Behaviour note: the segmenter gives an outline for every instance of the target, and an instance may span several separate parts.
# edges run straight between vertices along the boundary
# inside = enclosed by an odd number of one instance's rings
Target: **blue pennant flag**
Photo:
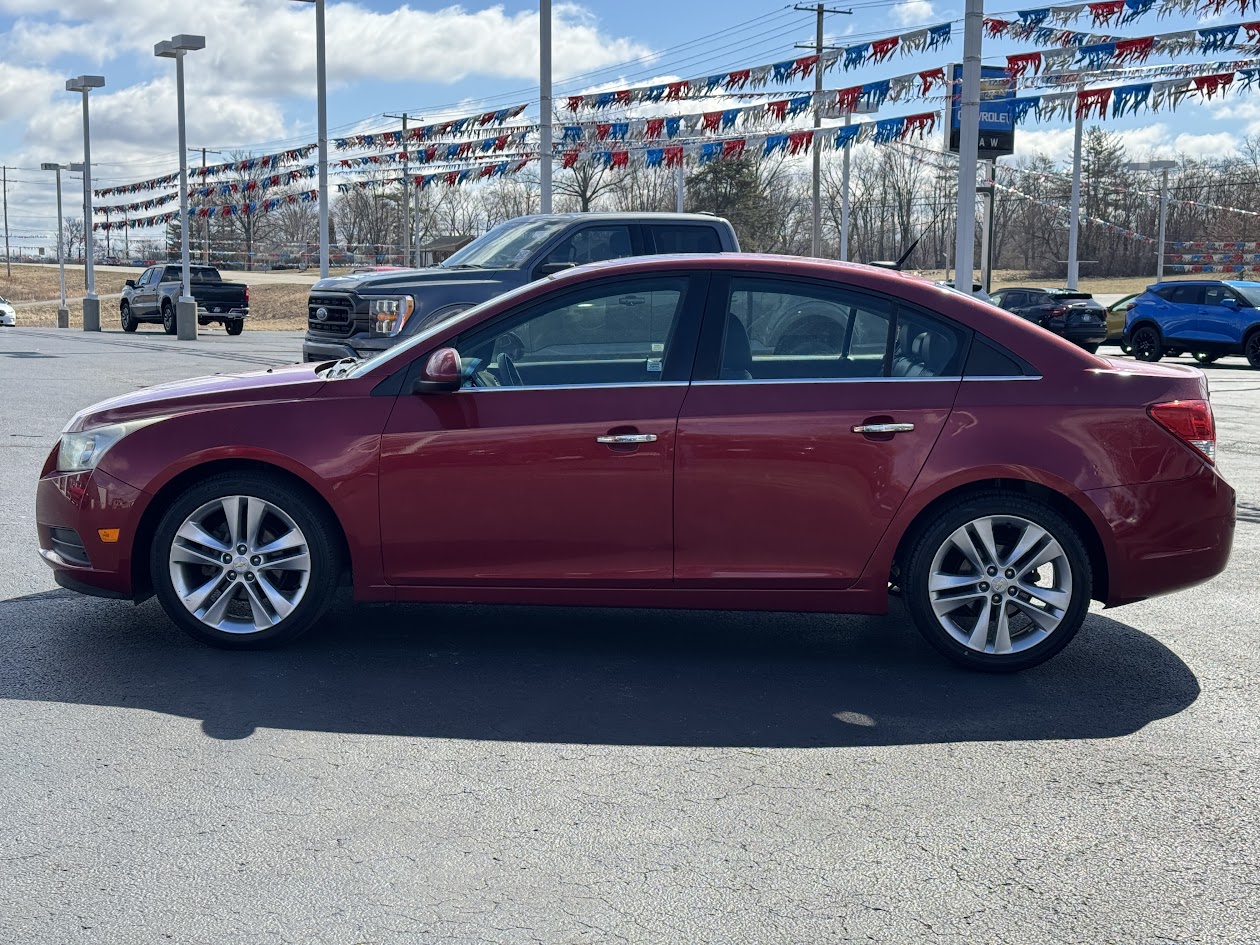
[[[1254,86],[1260,79],[1260,69],[1244,69],[1238,70],[1237,75],[1240,82],[1240,90],[1245,90]]]
[[[1112,106],[1113,117],[1120,117],[1128,113],[1135,113],[1141,108],[1147,105],[1152,88],[1152,83],[1140,84],[1118,87],[1113,91]]]
[[[1078,48],[1078,59],[1092,69],[1098,69],[1107,64],[1114,58],[1117,48],[1115,43],[1098,43],[1100,44],[1083,45]]]
[[[596,162],[606,167],[610,167],[612,162],[612,155],[611,151],[603,150],[605,151],[597,151],[592,153],[592,159]]]
[[[462,184],[474,178],[474,175],[479,171],[475,168],[469,168],[460,172],[458,179],[458,182]]]
[[[773,81],[777,83],[783,83],[788,81],[790,75],[795,67],[795,62],[791,60],[777,63],[772,66],[773,77]]]
[[[598,94],[594,107],[601,109],[611,107],[615,101],[615,93],[611,92],[605,92]]]
[[[644,100],[651,102],[659,102],[664,96],[667,89],[667,85],[656,85],[648,88],[643,94]]]
[[[663,162],[664,148],[648,148],[645,154],[645,163],[647,168],[655,168],[660,167]]]
[[[846,71],[862,66],[867,58],[870,47],[870,43],[847,47],[845,50],[844,60],[841,68]]]
[[[833,142],[836,149],[841,149],[856,142],[862,128],[862,124],[852,124],[854,125],[843,126],[837,129],[837,133]]]
[[[1019,11],[1017,15],[1023,27],[1030,30],[1041,26],[1048,18],[1051,12],[1049,8],[1043,8],[1033,10]]]
[[[1146,13],[1154,6],[1155,0],[1125,0],[1125,10],[1119,22],[1122,25],[1129,23],[1137,19]]]
[[[666,118],[665,123],[665,134],[668,139],[672,139],[678,136],[681,129],[682,120],[680,116]]]
[[[456,159],[459,155],[459,145],[453,143],[448,145],[447,145],[445,153],[447,159]]]
[[[500,124],[507,120],[510,110],[505,108],[495,112],[494,121]]]
[[[707,164],[720,157],[724,146],[724,142],[711,142],[703,144],[701,152],[700,159],[700,164]]]
[[[927,47],[928,50],[934,50],[949,43],[952,35],[950,23],[945,23],[930,28]]]
[[[864,84],[861,88],[860,97],[873,106],[878,106],[883,104],[890,93],[891,80],[887,79]]]
[[[1036,45],[1053,45],[1057,36],[1061,31],[1051,27],[1042,26],[1033,30],[1030,38]]]
[[[727,130],[734,127],[739,117],[741,110],[737,108],[733,108],[723,111],[721,119],[721,126],[722,130]]]
[[[625,140],[629,134],[629,122],[622,121],[612,123],[607,138],[613,140]]]
[[[767,136],[764,147],[763,156],[769,156],[777,151],[786,149],[788,142],[788,134],[773,134]]]
[[[891,118],[875,122],[875,128],[873,140],[876,144],[884,144],[899,139],[903,132],[905,124],[905,118]]]
[[[583,128],[579,125],[567,125],[563,127],[563,132],[561,140],[564,142],[579,142],[583,140]]]
[[[1239,25],[1205,28],[1197,31],[1200,38],[1200,51],[1205,53],[1221,51],[1229,48],[1235,43],[1239,29]]]
[[[1025,97],[1018,97],[1013,100],[1013,109],[1012,111],[1014,123],[1019,124],[1023,122],[1030,111],[1036,114],[1039,110],[1040,96],[1029,96]]]
[[[808,95],[804,95],[794,97],[788,100],[787,113],[787,117],[793,117],[802,113],[809,109],[812,103],[812,96]]]
[[[729,73],[708,76],[704,81],[704,89],[706,93],[712,92],[716,88],[727,80]]]

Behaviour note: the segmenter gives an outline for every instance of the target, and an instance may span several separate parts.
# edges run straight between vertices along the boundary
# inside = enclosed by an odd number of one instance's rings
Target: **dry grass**
[[[306,300],[310,287],[295,283],[250,287],[251,316],[246,323],[246,330],[304,330],[306,326]],[[58,302],[54,302],[16,308],[19,326],[40,327],[55,327]],[[118,299],[101,299],[101,322],[105,329],[119,328]],[[82,298],[68,299],[71,327],[82,327]],[[140,326],[140,331],[162,330],[155,324]],[[201,330],[223,330],[221,326],[215,325]]]
[[[14,302],[58,300],[60,296],[58,267],[54,265],[12,265],[12,279],[6,276],[4,269],[0,267],[0,296]],[[125,280],[135,275],[122,272],[96,271],[95,276],[95,288],[98,295],[116,294],[122,291]],[[85,289],[83,272],[67,268],[66,283],[68,297],[81,296]],[[54,301],[53,309],[55,317],[56,305]]]

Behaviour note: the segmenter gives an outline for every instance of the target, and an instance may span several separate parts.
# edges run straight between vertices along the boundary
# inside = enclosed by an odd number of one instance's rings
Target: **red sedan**
[[[1215,431],[1205,378],[1196,368],[1103,360],[991,305],[889,270],[794,258],[724,255],[629,260],[571,270],[428,326],[421,334],[375,358],[184,381],[125,395],[79,412],[47,460],[38,488],[37,519],[41,552],[63,587],[137,601],[155,593],[172,620],[199,640],[226,647],[262,647],[290,640],[319,620],[340,581],[349,580],[358,599],[884,613],[897,586],[920,632],[951,660],[982,670],[1016,670],[1044,661],[1064,647],[1081,626],[1091,598],[1115,606],[1198,584],[1223,570],[1232,544],[1235,496],[1214,466]]]

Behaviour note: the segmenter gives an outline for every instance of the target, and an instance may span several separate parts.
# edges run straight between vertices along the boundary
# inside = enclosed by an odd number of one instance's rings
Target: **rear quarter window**
[[[963,377],[1016,377],[1025,376],[1030,373],[1027,366],[1014,355],[987,339],[976,336],[972,341],[963,372]]]
[[[650,229],[652,233],[656,254],[720,253],[723,249],[719,235],[712,226],[698,225],[652,225]]]

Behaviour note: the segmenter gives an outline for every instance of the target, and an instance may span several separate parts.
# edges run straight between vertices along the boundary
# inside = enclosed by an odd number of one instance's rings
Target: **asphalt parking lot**
[[[301,335],[250,331],[235,339],[213,330],[192,344],[147,331],[135,336],[0,328],[0,686],[0,941],[29,943],[643,943],[1021,942],[1260,943],[1260,374],[1235,357],[1210,367],[1221,468],[1239,492],[1239,526],[1228,572],[1190,592],[1091,615],[1076,642],[1050,663],[1014,677],[987,677],[952,668],[920,641],[897,603],[888,617],[341,605],[323,627],[286,651],[224,654],[193,643],[168,624],[157,606],[85,599],[57,589],[35,552],[33,494],[38,470],[64,422],[83,405],[139,386],[197,374],[255,369],[298,359]]]

